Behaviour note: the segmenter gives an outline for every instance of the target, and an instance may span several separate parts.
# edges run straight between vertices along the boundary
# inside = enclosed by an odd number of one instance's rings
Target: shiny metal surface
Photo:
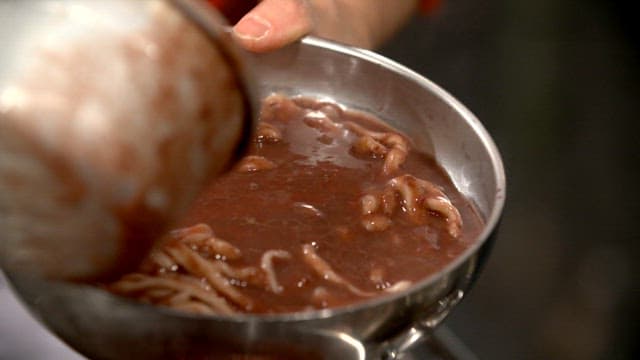
[[[274,91],[331,98],[350,107],[373,112],[412,137],[419,148],[432,153],[449,172],[458,188],[474,202],[486,220],[486,227],[475,245],[439,273],[424,280],[405,292],[344,308],[303,313],[264,316],[244,315],[229,317],[198,317],[131,302],[90,287],[41,281],[14,274],[7,274],[17,292],[36,315],[55,333],[80,352],[94,359],[125,359],[184,358],[225,353],[297,353],[308,357],[351,359],[377,358],[400,353],[417,340],[415,336],[436,326],[468,290],[488,254],[504,203],[505,195],[505,176],[499,152],[479,121],[461,104],[439,87],[408,69],[370,52],[358,50],[307,37],[303,42],[274,53],[253,56],[250,63],[255,71],[259,98]]]

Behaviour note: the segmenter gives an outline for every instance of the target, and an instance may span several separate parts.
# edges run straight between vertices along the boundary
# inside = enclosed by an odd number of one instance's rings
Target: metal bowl
[[[92,287],[39,280],[16,274],[7,274],[16,291],[36,316],[69,345],[92,359],[216,358],[223,354],[286,354],[290,357],[355,359],[391,357],[404,351],[423,334],[437,325],[470,288],[489,252],[505,200],[505,175],[500,155],[492,139],[474,115],[450,95],[432,82],[404,67],[377,54],[313,38],[306,38],[301,42],[272,53],[257,55],[245,54],[254,72],[256,101],[273,92],[307,95],[333,99],[349,107],[374,113],[395,127],[412,137],[418,148],[433,155],[448,172],[458,189],[474,203],[487,224],[475,244],[438,273],[423,280],[407,291],[346,307],[294,314],[217,316],[209,317],[189,315],[126,300]]]

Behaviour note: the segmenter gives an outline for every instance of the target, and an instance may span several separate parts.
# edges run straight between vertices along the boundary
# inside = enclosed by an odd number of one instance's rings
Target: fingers
[[[311,32],[313,25],[311,10],[306,1],[300,0],[264,0],[248,13],[235,25],[233,33],[238,42],[248,50],[256,52],[263,52],[276,49],[292,42]]]

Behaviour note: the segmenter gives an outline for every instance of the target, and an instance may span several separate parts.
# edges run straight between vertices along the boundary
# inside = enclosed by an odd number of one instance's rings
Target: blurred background
[[[640,321],[640,238],[637,226],[640,219],[640,117],[640,45],[637,28],[638,20],[627,1],[508,0],[479,1],[445,0],[434,14],[417,18],[383,49],[382,53],[418,71],[451,92],[477,115],[493,136],[504,158],[508,177],[507,203],[499,236],[488,263],[475,287],[446,323],[480,359],[640,359],[638,340]]]
[[[637,21],[630,2],[597,0],[568,1],[564,0],[445,0],[433,14],[417,17],[379,52],[434,80],[469,107],[492,133],[504,157],[508,175],[508,198],[500,234],[488,263],[474,289],[445,323],[481,359],[640,359],[640,348],[636,340],[640,324],[639,238],[636,221],[640,220],[640,122],[638,117],[640,102],[640,40],[636,34]],[[15,302],[0,277],[0,359],[79,359],[26,315],[23,308]]]

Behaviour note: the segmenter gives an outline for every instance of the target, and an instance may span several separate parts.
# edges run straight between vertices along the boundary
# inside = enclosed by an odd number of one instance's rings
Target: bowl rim
[[[432,81],[403,65],[375,52],[311,36],[306,36],[299,42],[304,45],[324,49],[376,64],[403,76],[427,89],[451,107],[469,124],[483,145],[487,150],[494,169],[493,173],[496,183],[496,192],[494,196],[494,205],[485,220],[485,227],[470,247],[460,254],[443,268],[413,284],[409,289],[339,307],[288,313],[262,314],[240,313],[228,315],[203,315],[186,313],[168,308],[145,304],[141,304],[171,315],[192,319],[205,320],[219,320],[236,323],[255,322],[294,322],[323,319],[352,313],[362,309],[376,307],[386,303],[391,303],[423,290],[454,271],[480,250],[498,225],[503,211],[506,198],[506,176],[503,161],[497,146],[479,119],[465,106],[448,92]],[[125,300],[135,302],[135,300],[127,299]]]
[[[332,308],[286,313],[261,314],[243,313],[236,313],[228,315],[216,314],[208,315],[187,313],[169,308],[142,303],[135,300],[115,295],[95,286],[80,284],[70,284],[54,281],[63,286],[86,290],[89,297],[96,296],[124,306],[137,308],[141,311],[156,313],[160,316],[166,316],[187,321],[210,322],[224,322],[236,324],[247,323],[292,323],[334,318],[392,303],[420,292],[452,273],[480,251],[496,228],[502,214],[506,197],[506,177],[503,163],[499,150],[489,134],[477,117],[460,102],[445,90],[430,80],[405,66],[372,51],[354,47],[307,35],[298,43],[289,46],[309,46],[334,52],[375,64],[400,75],[428,90],[458,113],[472,129],[488,153],[492,164],[496,185],[493,207],[485,219],[485,226],[474,242],[452,261],[438,271],[414,283],[409,289],[364,300],[348,305]],[[21,299],[14,283],[12,274],[5,272],[11,286]],[[314,94],[299,94],[306,95],[314,96]]]

